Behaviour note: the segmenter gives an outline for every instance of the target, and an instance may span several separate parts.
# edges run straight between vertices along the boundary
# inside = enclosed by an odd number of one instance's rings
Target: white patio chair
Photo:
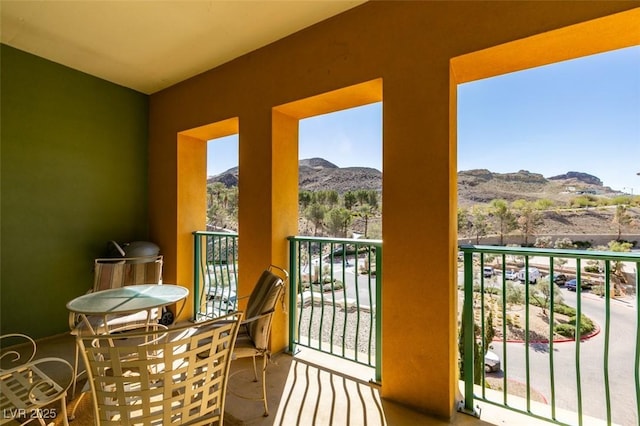
[[[147,284],[162,284],[163,255],[145,257],[121,258],[99,258],[94,260],[94,278],[93,287],[87,292],[94,292],[108,289],[119,288],[130,285]],[[103,316],[85,316],[82,320],[77,316],[70,316],[70,327],[72,335],[95,334],[134,329],[148,326],[150,322],[156,320],[159,315],[157,311],[151,311],[151,318],[146,310],[134,314],[111,317],[106,324]],[[84,373],[79,371],[79,353],[76,347],[74,363],[74,380],[71,392],[71,398],[75,397],[78,377]],[[70,419],[74,419],[75,409],[79,402],[79,400],[71,411]]]
[[[158,425],[181,424],[195,425],[216,423],[223,425],[226,389],[230,362],[242,314],[237,313],[209,321],[161,330],[144,332],[128,331],[112,335],[78,336],[77,341],[88,369],[87,373],[92,395],[97,425]]]
[[[288,272],[282,268],[272,265],[262,273],[249,298],[246,311],[247,317],[242,323],[233,355],[234,359],[239,358],[251,357],[253,362],[254,381],[258,381],[256,358],[262,357],[262,399],[252,398],[238,394],[232,391],[234,395],[246,399],[263,401],[265,417],[269,415],[266,392],[266,372],[267,364],[271,354],[269,346],[272,321],[277,303],[284,295],[285,284],[288,280]],[[274,270],[278,270],[282,276],[275,275]]]
[[[68,425],[67,418],[66,401],[67,391],[73,380],[73,367],[65,360],[53,357],[34,359],[36,354],[36,343],[31,337],[17,333],[0,336],[0,346],[3,350],[0,361],[0,425],[12,422],[18,422],[21,426],[36,419],[43,426],[61,414],[63,424]],[[61,411],[58,413],[56,408],[49,406],[59,400]],[[61,384],[52,378],[53,375],[63,377]]]

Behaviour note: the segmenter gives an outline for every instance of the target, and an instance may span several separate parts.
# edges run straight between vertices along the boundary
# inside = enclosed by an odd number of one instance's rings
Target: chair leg
[[[76,341],[75,350],[75,354],[74,369],[73,374],[74,374],[72,387],[71,398],[71,399],[75,398],[78,373],[79,361],[79,349]]]
[[[266,417],[269,415],[268,410],[267,400],[266,389],[266,371],[268,359],[267,353],[262,355],[263,360],[262,373],[262,386],[263,394],[264,412],[263,416]],[[255,362],[255,357],[254,360]]]
[[[71,410],[71,411],[67,418],[71,421],[75,419],[75,413],[82,399],[88,392],[82,392],[78,397],[76,402]]]
[[[69,420],[67,412],[66,397],[66,392],[63,398],[61,398],[61,408],[62,422],[64,426],[69,426],[68,420],[69,422]]]
[[[252,381],[257,382],[258,380],[256,364],[256,357],[254,356],[252,356],[253,367],[254,375],[254,380]]]

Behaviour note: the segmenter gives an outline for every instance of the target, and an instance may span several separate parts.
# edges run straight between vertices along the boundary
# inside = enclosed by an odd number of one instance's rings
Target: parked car
[[[530,284],[536,284],[541,277],[541,275],[540,270],[534,267],[529,267],[528,270],[528,279]],[[518,279],[523,283],[526,281],[527,277],[527,273],[526,269],[521,269],[518,273]]]
[[[566,288],[570,291],[576,291],[577,289],[577,280],[575,279],[571,279],[565,283],[565,288]],[[581,289],[589,289],[593,286],[592,285],[589,281],[585,280],[581,280]]]
[[[564,286],[566,283],[568,279],[566,275],[564,274],[558,274],[554,273],[553,278],[553,282],[558,285],[560,286]]]
[[[486,277],[493,277],[495,273],[494,268],[486,266],[484,267],[483,268],[483,276]]]
[[[505,271],[505,280],[517,281],[518,279],[518,273],[514,270],[507,270],[509,271]]]
[[[498,355],[491,351],[487,351],[484,358],[485,372],[487,373],[499,371],[501,366],[500,357],[499,359]]]

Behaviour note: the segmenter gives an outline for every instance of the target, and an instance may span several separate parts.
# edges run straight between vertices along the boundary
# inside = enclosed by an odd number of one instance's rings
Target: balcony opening
[[[207,231],[238,232],[238,201],[239,197],[238,186],[239,179],[238,134],[207,140],[207,147]]]
[[[382,203],[382,102],[371,104],[311,117],[299,121],[299,234],[325,237],[348,238],[382,239],[381,209]]]
[[[464,245],[458,255],[459,324],[465,345],[460,347],[466,401],[483,400],[562,424],[584,423],[637,424],[638,418],[634,380],[638,302],[638,254],[630,252],[638,250],[640,209],[640,180],[636,158],[640,157],[640,129],[637,118],[640,111],[640,47],[633,46],[560,61],[550,61],[538,68],[522,67],[509,74],[462,77],[455,86],[457,130],[458,243]],[[452,61],[453,66],[464,64],[458,78],[470,70],[472,53],[466,59]],[[477,59],[487,59],[489,52],[477,52]],[[588,249],[594,249],[603,256],[595,258]]]
[[[640,157],[640,128],[637,123],[640,112],[640,47],[636,46],[583,57],[458,85],[458,232],[460,241],[487,244],[531,246],[568,239],[591,245],[606,245],[609,241],[623,239],[625,233],[635,233],[626,220],[616,221],[616,206],[623,206],[626,218],[640,214],[640,179],[636,160]]]

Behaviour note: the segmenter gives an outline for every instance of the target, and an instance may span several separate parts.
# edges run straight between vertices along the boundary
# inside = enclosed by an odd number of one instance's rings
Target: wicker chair
[[[285,283],[288,279],[288,272],[281,268],[271,265],[260,277],[249,298],[246,311],[246,319],[242,322],[233,356],[239,358],[252,357],[253,363],[254,381],[258,381],[256,362],[256,357],[262,357],[262,398],[257,400],[263,401],[264,407],[264,416],[269,416],[266,392],[266,367],[271,354],[269,348],[271,327],[273,317],[278,300],[283,297]],[[234,395],[247,399],[254,399],[238,394],[234,392]],[[282,277],[275,274],[274,269],[279,271]]]
[[[237,313],[209,321],[161,330],[145,332],[129,331],[112,335],[86,336],[76,337],[87,367],[97,424],[104,425],[166,425],[171,424],[194,425],[217,423],[223,425],[225,398],[229,366],[242,314]]]
[[[73,367],[66,361],[59,358],[49,357],[34,359],[36,354],[36,342],[31,338],[23,334],[7,334],[0,337],[0,346],[3,350],[0,360],[0,409],[2,414],[0,418],[0,425],[15,421],[22,425],[37,419],[43,426],[59,414],[55,409],[46,406],[60,400],[62,421],[64,425],[68,425],[67,419],[66,402],[67,391],[73,380]],[[67,376],[61,380],[63,386],[51,377]]]

